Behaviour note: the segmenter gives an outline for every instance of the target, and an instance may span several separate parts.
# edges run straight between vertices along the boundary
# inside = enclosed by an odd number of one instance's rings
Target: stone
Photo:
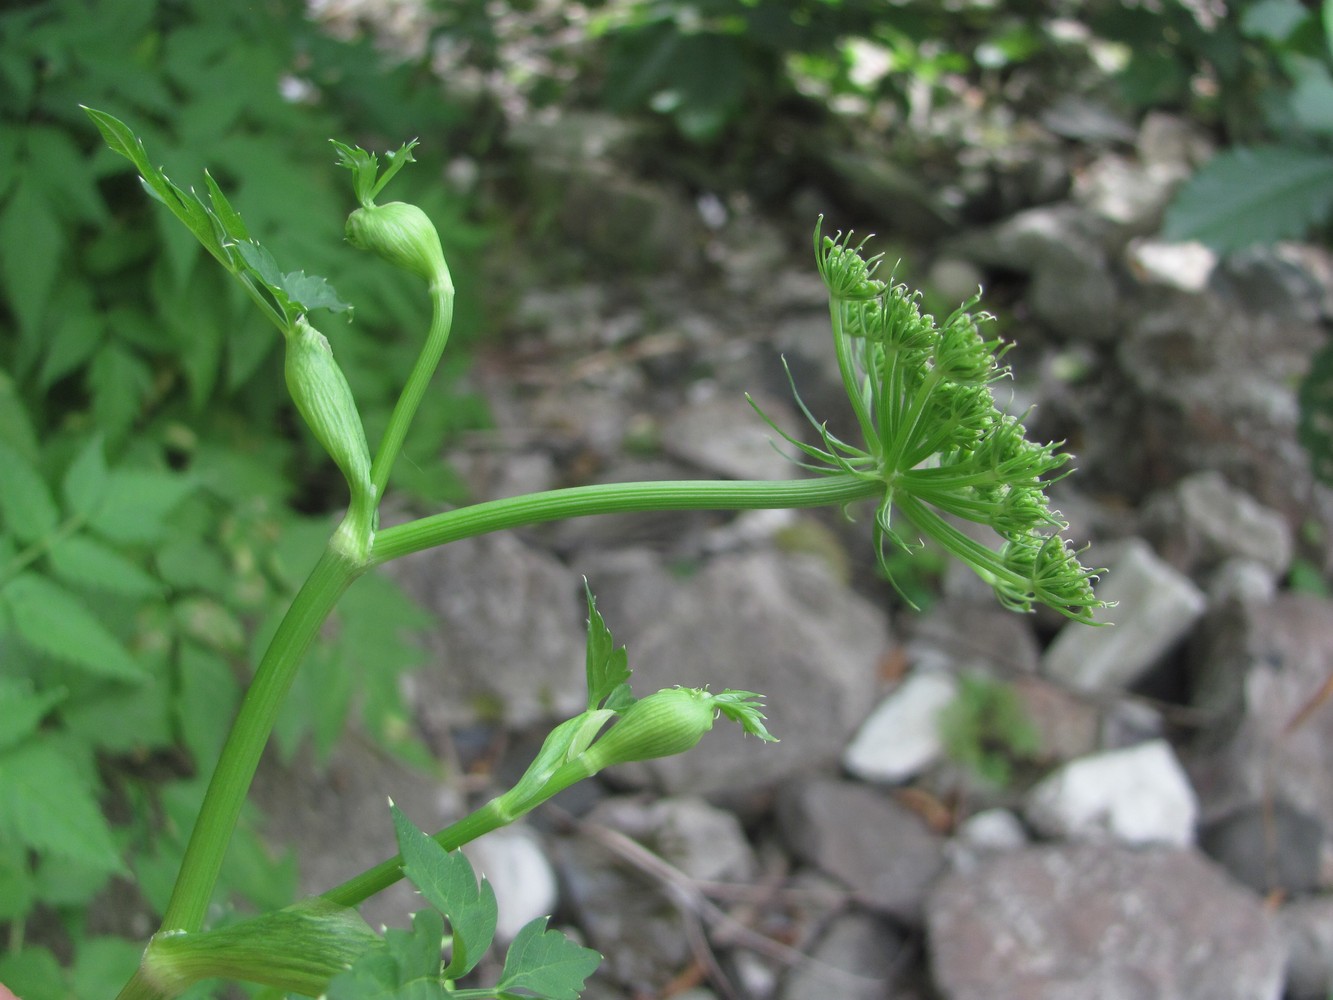
[[[663,444],[668,453],[714,475],[733,479],[762,480],[791,479],[797,470],[787,455],[797,450],[782,441],[779,434],[767,425],[739,392],[715,391],[680,408],[667,420],[662,433]],[[758,393],[755,400],[764,413],[786,432],[800,439],[805,436],[787,400]]]
[[[1283,907],[1278,914],[1277,923],[1288,950],[1286,986],[1288,1000],[1327,1000],[1333,993],[1333,895],[1321,895],[1297,900]]]
[[[927,936],[933,980],[942,1000],[1279,1000],[1283,986],[1284,948],[1273,921],[1258,898],[1228,880],[1218,869],[1191,851],[1167,847],[1132,849],[1111,845],[1053,845],[997,855],[974,870],[945,877],[931,894],[927,907]]]
[[[499,718],[517,729],[541,720],[574,715],[586,706],[584,650],[586,609],[578,576],[549,556],[522,543],[509,532],[456,542],[392,563],[389,571],[413,598],[437,616],[441,625],[426,635],[430,663],[411,678],[411,697],[427,734],[483,718]]]
[[[777,996],[779,1000],[806,1000],[821,996],[835,996],[842,1000],[879,1000],[894,995],[893,984],[900,973],[906,946],[901,936],[883,920],[868,914],[853,912],[838,916],[809,953],[810,960],[794,967],[785,978]]]
[[[940,758],[944,751],[939,722],[940,713],[957,696],[957,686],[952,677],[938,672],[924,672],[911,675],[880,703],[862,725],[842,756],[842,764],[848,772],[864,780],[891,783],[902,782],[920,773]]]
[[[522,927],[535,918],[552,915],[558,901],[558,890],[556,876],[539,837],[528,827],[520,823],[499,829],[465,846],[463,850],[479,876],[484,876],[494,889],[499,909],[497,936],[502,941],[512,941]]]
[[[1321,874],[1321,855],[1326,831],[1320,821],[1283,802],[1266,802],[1244,807],[1212,821],[1200,831],[1199,847],[1239,881],[1260,893],[1281,891],[1288,897],[1309,892],[1318,887]]]
[[[1021,821],[1014,813],[1007,809],[996,807],[976,813],[960,823],[955,833],[956,840],[972,850],[989,853],[1017,850],[1028,844],[1028,836]]]
[[[1104,752],[1072,761],[1049,775],[1031,789],[1024,801],[1024,816],[1033,827],[1048,836],[1082,840],[1116,840],[1128,844],[1166,843],[1185,847],[1193,842],[1198,803],[1182,768],[1167,742],[1157,739],[1131,748]]]
[[[689,938],[678,908],[664,887],[640,870],[626,863],[590,836],[561,837],[554,845],[556,863],[569,907],[587,933],[590,945],[605,954],[604,971],[629,989],[656,996],[690,960]],[[752,875],[754,860],[735,818],[694,798],[654,802],[618,797],[598,804],[585,819],[631,837],[692,878],[742,880]]]
[[[1333,798],[1330,794],[1329,761],[1333,759],[1333,709],[1317,700],[1329,681],[1329,665],[1333,660],[1333,600],[1288,592],[1279,594],[1271,604],[1249,607],[1231,617],[1232,629],[1202,650],[1194,671],[1207,677],[1195,682],[1206,722],[1188,759],[1190,774],[1202,804],[1204,819],[1209,822],[1243,807],[1279,801],[1318,821],[1326,833],[1333,830]]]
[[[885,614],[834,578],[823,560],[811,555],[761,551],[726,553],[707,561],[691,578],[678,582],[666,601],[649,606],[621,606],[630,621],[622,630],[634,639],[629,646],[635,690],[642,693],[673,685],[759,691],[767,697],[768,728],[781,742],[773,744],[745,737],[739,726],[720,720],[696,751],[615,770],[621,779],[654,785],[668,792],[740,794],[780,783],[801,774],[836,765],[845,745],[874,702],[876,667],[892,644]]]
[[[1206,608],[1206,598],[1196,585],[1157,556],[1142,539],[1130,539],[1117,546],[1104,562],[1110,569],[1097,585],[1098,597],[1118,605],[1098,611],[1097,619],[1116,623],[1094,629],[1074,621],[1065,625],[1046,652],[1042,667],[1047,676],[1084,693],[1123,689],[1138,680],[1169,650],[1184,637]],[[1099,557],[1096,551],[1085,561],[1095,563]]]
[[[778,798],[778,820],[782,836],[798,859],[845,884],[861,905],[910,925],[919,923],[926,892],[944,867],[943,844],[916,813],[873,788],[853,782],[829,778],[814,778],[783,789]]]
[[[1202,292],[1207,286],[1218,260],[1217,252],[1197,241],[1181,242],[1168,242],[1146,238],[1131,241],[1126,251],[1126,260],[1131,274],[1146,285],[1159,285],[1195,293]]]
[[[1212,469],[1188,475],[1168,490],[1151,498],[1143,510],[1144,533],[1163,559],[1187,575],[1195,577],[1233,558],[1242,558],[1263,565],[1275,579],[1284,575],[1290,567],[1294,546],[1291,528],[1280,513],[1261,504],[1246,492],[1230,485],[1222,474]]]

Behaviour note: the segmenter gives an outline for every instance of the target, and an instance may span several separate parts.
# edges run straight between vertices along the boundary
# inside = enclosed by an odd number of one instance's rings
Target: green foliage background
[[[150,920],[164,905],[200,798],[255,655],[325,539],[344,492],[337,471],[297,427],[283,383],[279,339],[177,223],[146,197],[127,163],[107,151],[78,105],[102,106],[133,121],[178,184],[201,186],[206,165],[286,268],[323,273],[358,307],[354,324],[326,323],[374,436],[385,419],[429,318],[425,301],[410,281],[340,245],[342,221],[354,203],[326,141],[334,135],[383,148],[423,131],[422,162],[401,189],[436,218],[464,289],[456,329],[478,326],[468,266],[485,235],[440,179],[447,156],[471,151],[458,127],[463,114],[415,64],[391,65],[366,42],[340,43],[314,31],[298,3],[220,4],[199,0],[55,0],[8,7],[0,16],[0,524],[0,859],[0,922],[9,932],[0,979],[27,999],[102,995],[136,965],[141,944],[90,928],[87,907],[100,893],[138,894]],[[351,715],[390,748],[428,765],[405,723],[395,679],[420,659],[409,634],[429,621],[383,578],[368,578],[352,590],[294,690],[277,734],[278,751],[288,757],[308,742],[324,760]],[[478,402],[454,392],[451,406],[434,405],[409,441],[397,488],[437,506],[459,488],[437,455],[447,434],[485,418]],[[219,920],[234,906],[282,907],[295,893],[296,861],[261,844],[252,822],[235,842],[219,895]]]
[[[496,222],[441,182],[451,156],[490,156],[500,117],[484,97],[447,93],[424,60],[391,63],[367,41],[340,42],[313,28],[297,0],[39,0],[0,9],[0,921],[7,934],[0,979],[28,1000],[101,996],[136,965],[140,946],[88,918],[98,894],[137,892],[150,921],[164,903],[208,775],[255,656],[324,540],[344,490],[338,473],[292,416],[272,330],[179,225],[146,197],[126,162],[105,149],[78,105],[98,106],[132,124],[177,183],[200,186],[207,166],[284,269],[324,274],[357,310],[354,324],[324,323],[375,441],[418,347],[427,305],[410,279],[342,247],[340,226],[353,201],[325,139],[334,136],[382,151],[419,135],[418,164],[395,182],[395,196],[421,204],[438,224],[459,290],[454,344],[481,328],[474,261]],[[1117,95],[1127,113],[1164,106],[1213,125],[1226,150],[1183,191],[1167,220],[1168,236],[1204,238],[1223,249],[1303,234],[1325,222],[1332,202],[1333,1],[1266,0],[1233,6],[1209,25],[1181,4],[1048,0],[949,4],[865,0],[628,0],[588,3],[581,45],[545,48],[548,66],[512,84],[532,105],[599,106],[644,125],[654,163],[700,186],[785,191],[771,164],[804,155],[786,125],[799,120],[823,143],[909,119],[916,104],[956,100],[958,78],[1003,96],[1008,75],[1025,67],[1064,81],[1070,68],[1044,25],[1070,13],[1128,53]],[[276,739],[288,757],[305,744],[326,759],[350,716],[395,751],[430,766],[408,738],[395,678],[418,661],[410,633],[429,623],[388,581],[367,577],[340,604],[336,626],[299,675]],[[485,420],[480,404],[446,387],[413,427],[394,487],[434,508],[460,489],[437,455],[449,433]],[[483,0],[438,4],[440,35],[480,73],[513,73],[506,48],[540,4],[511,3],[499,18]],[[220,922],[235,908],[284,906],[293,897],[295,860],[269,853],[249,824],[236,840],[217,903]],[[1025,754],[1021,728],[995,693],[971,688],[955,719],[959,755],[984,768],[992,735]],[[1306,439],[1328,473],[1333,356],[1326,351],[1304,393]],[[904,132],[892,155],[925,158],[923,139]],[[452,347],[439,386],[451,387],[467,360]]]

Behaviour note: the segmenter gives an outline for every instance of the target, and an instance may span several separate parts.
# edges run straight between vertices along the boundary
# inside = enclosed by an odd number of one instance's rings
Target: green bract
[[[997,408],[990,385],[1010,372],[999,362],[1009,347],[979,332],[991,316],[969,311],[979,299],[975,296],[941,323],[920,311],[920,296],[903,285],[874,277],[881,258],[863,256],[864,241],[853,246],[850,236],[823,237],[816,226],[815,245],[818,266],[829,293],[834,342],[840,371],[864,441],[856,446],[834,436],[797,401],[818,432],[822,447],[779,434],[811,460],[805,467],[829,475],[850,475],[883,484],[874,527],[881,568],[887,573],[886,547],[913,548],[893,518],[896,510],[913,531],[932,538],[974,568],[1007,606],[1027,610],[1044,603],[1079,621],[1090,622],[1099,603],[1090,588],[1097,572],[1086,569],[1057,533],[1067,526],[1049,506],[1045,489],[1069,458],[1054,445],[1030,442],[1021,418]],[[947,521],[945,513],[987,526],[998,534],[999,548],[984,546]]]

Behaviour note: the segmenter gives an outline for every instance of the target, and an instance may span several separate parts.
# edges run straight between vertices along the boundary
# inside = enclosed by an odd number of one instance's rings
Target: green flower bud
[[[343,474],[350,488],[353,512],[368,519],[375,506],[374,491],[370,476],[371,458],[360,415],[345,377],[335,360],[327,339],[301,316],[286,340],[285,376],[289,391],[302,417]]]
[[[437,231],[425,213],[417,206],[401,202],[393,202],[384,205],[359,207],[349,215],[345,231],[348,242],[358,249],[373,251],[391,263],[416,274],[432,284],[451,281]]]
[[[612,765],[674,755],[692,749],[713,725],[716,709],[713,695],[703,690],[677,687],[661,690],[639,700],[625,710],[617,723],[581,755],[591,774]]]

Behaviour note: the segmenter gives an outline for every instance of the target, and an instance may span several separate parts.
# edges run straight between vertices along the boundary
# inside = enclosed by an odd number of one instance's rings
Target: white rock
[[[484,875],[494,888],[499,910],[496,936],[505,941],[513,940],[521,928],[534,918],[551,915],[558,901],[558,888],[555,873],[543,850],[537,835],[525,826],[514,825],[493,832],[465,847],[464,852],[480,875]]]
[[[999,852],[1019,849],[1027,844],[1028,837],[1019,818],[1006,808],[993,808],[978,812],[961,823],[956,832],[956,838],[970,848],[987,852]]]
[[[1077,840],[1114,840],[1133,845],[1157,843],[1185,846],[1193,844],[1198,807],[1197,798],[1173,751],[1164,740],[1155,740],[1127,749],[1106,752],[1072,761],[1045,778],[1028,793],[1023,811],[1030,824],[1043,834]]]
[[[1043,657],[1043,668],[1048,676],[1081,691],[1116,690],[1136,681],[1187,632],[1206,608],[1206,596],[1191,580],[1160,559],[1142,539],[1131,539],[1116,547],[1115,557],[1107,561],[1110,570],[1097,585],[1098,597],[1117,606],[1098,611],[1096,618],[1115,624],[1094,628],[1075,622],[1066,623]]]
[[[843,755],[842,764],[852,774],[867,781],[899,782],[914,776],[938,759],[944,753],[939,724],[940,712],[956,697],[957,687],[952,677],[937,673],[918,673],[910,677],[882,701],[863,724]]]

